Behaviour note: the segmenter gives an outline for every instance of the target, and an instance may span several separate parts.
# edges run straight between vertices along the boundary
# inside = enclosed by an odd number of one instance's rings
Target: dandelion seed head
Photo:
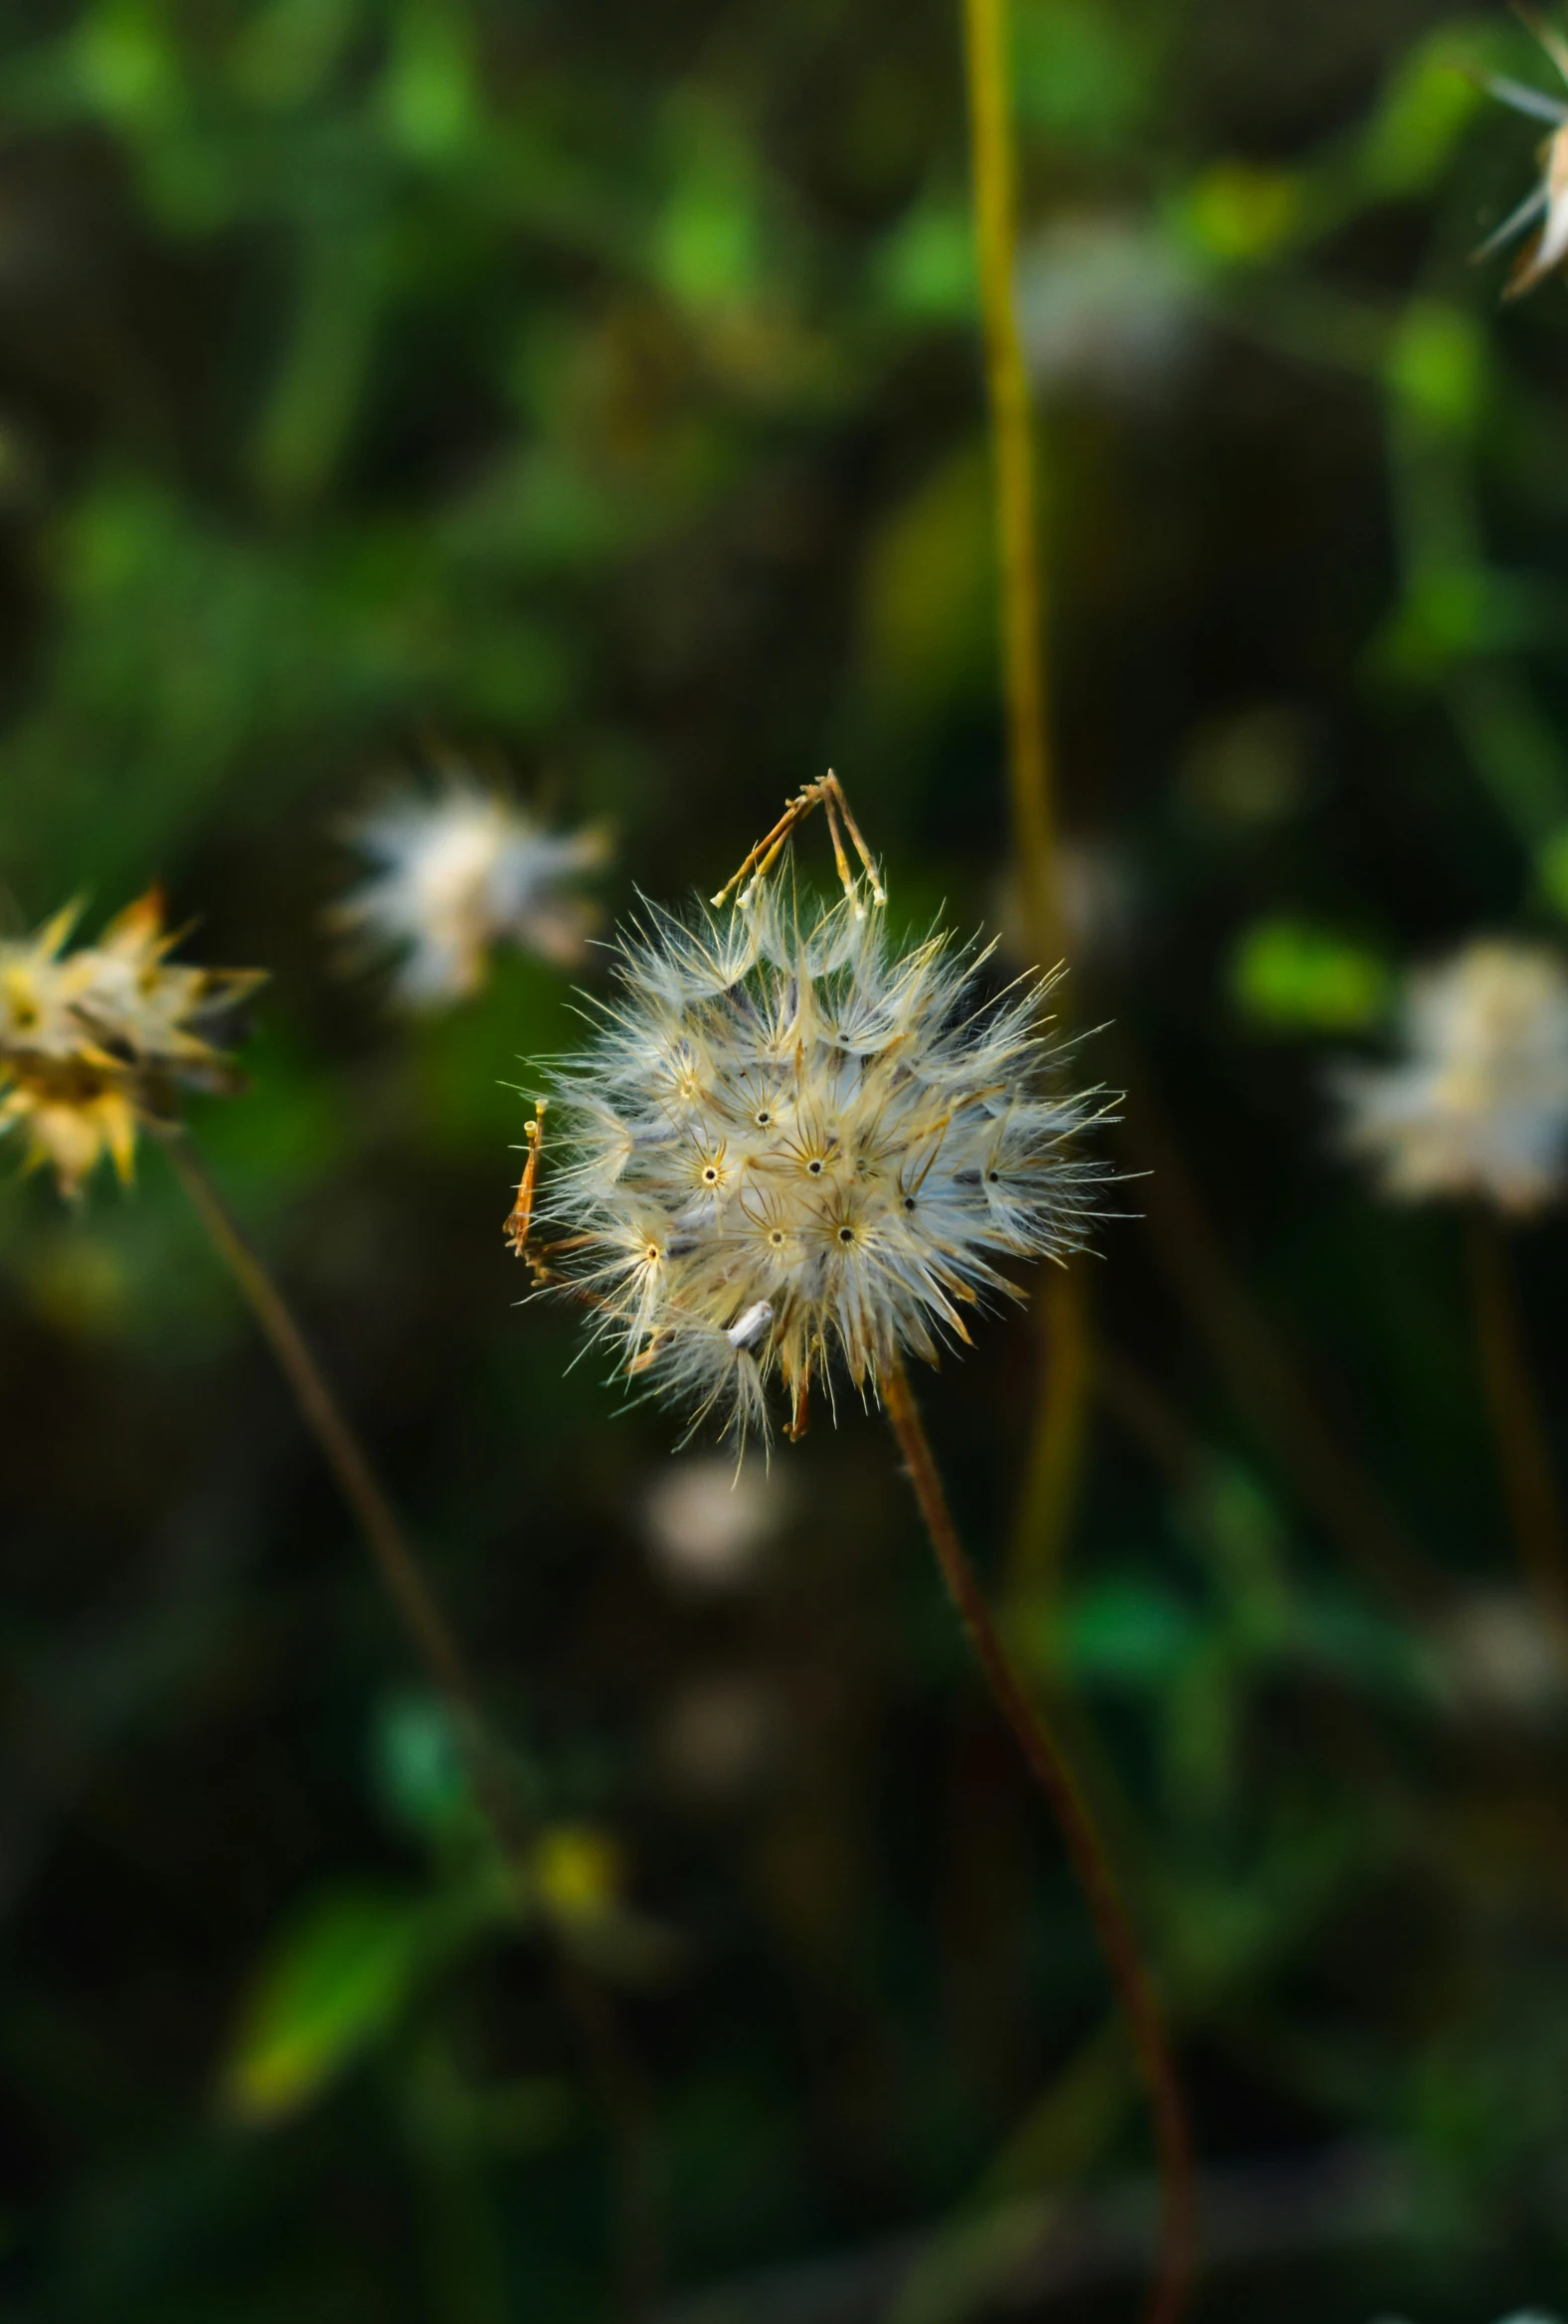
[[[1535,1211],[1559,1192],[1568,1162],[1568,976],[1555,954],[1543,949],[1485,940],[1409,980],[1403,1014],[1404,1057],[1386,1067],[1343,1066],[1336,1077],[1346,1149],[1372,1162],[1384,1192],[1401,1199],[1473,1195],[1515,1215]]]
[[[1062,1096],[1048,1085],[1054,1054],[1040,1010],[1050,980],[1034,980],[987,998],[979,955],[940,932],[900,950],[881,910],[853,900],[802,908],[784,885],[765,880],[744,906],[682,922],[657,912],[619,940],[617,988],[599,1008],[595,1038],[556,1075],[564,1141],[540,1215],[546,1260],[573,1284],[623,1377],[740,1436],[768,1433],[773,1392],[781,1387],[796,1432],[814,1386],[831,1393],[836,1369],[866,1392],[899,1350],[935,1361],[944,1342],[964,1341],[976,1306],[1016,1294],[998,1260],[1054,1256],[1082,1247],[1109,1170],[1075,1152],[1078,1135],[1103,1109],[1094,1097]]]
[[[609,849],[605,832],[592,826],[565,833],[549,831],[504,795],[455,772],[435,792],[410,788],[396,792],[346,826],[347,841],[371,866],[369,874],[334,910],[333,921],[366,951],[395,959],[395,992],[405,1006],[433,1008],[458,1000],[482,985],[492,948],[507,942],[566,967],[580,962],[596,919],[591,906],[566,884],[604,862]]]
[[[211,970],[173,962],[167,957],[178,939],[164,928],[162,899],[152,891],[112,921],[93,945],[68,946],[76,912],[61,913],[31,940],[0,942],[0,1131],[16,1128],[26,1137],[28,1166],[51,1166],[63,1191],[75,1195],[104,1155],[128,1180],[139,1126],[166,1118],[177,1086],[221,1089],[234,1086],[233,1061],[211,1041],[215,1021],[261,981],[260,973]]]

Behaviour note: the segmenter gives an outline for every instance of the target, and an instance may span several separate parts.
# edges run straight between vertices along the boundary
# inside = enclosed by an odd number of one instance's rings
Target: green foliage
[[[1230,966],[1230,988],[1237,1007],[1249,1018],[1272,1031],[1304,1034],[1365,1030],[1386,1016],[1394,984],[1387,965],[1377,954],[1329,929],[1291,918],[1271,918],[1254,924],[1239,938]]]
[[[434,1951],[431,1907],[414,1898],[343,1886],[317,1897],[283,1930],[259,1970],[222,2077],[222,2104],[237,2119],[257,2126],[278,2120],[312,2101],[355,2060],[396,2028]]]

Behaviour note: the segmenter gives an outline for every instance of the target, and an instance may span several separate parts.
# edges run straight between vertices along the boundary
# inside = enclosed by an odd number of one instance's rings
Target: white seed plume
[[[1018,1296],[994,1259],[1061,1255],[1082,1247],[1108,1167],[1075,1155],[1072,1141],[1101,1110],[1093,1098],[1061,1095],[1044,1086],[1055,1052],[1042,1032],[1041,1000],[1052,979],[1032,979],[988,999],[978,985],[982,954],[939,932],[903,952],[891,940],[883,910],[851,901],[803,910],[778,884],[763,882],[746,905],[684,925],[661,912],[619,939],[618,993],[600,1004],[595,1040],[556,1075],[568,1154],[551,1172],[540,1211],[540,1264],[571,1280],[622,1373],[740,1434],[768,1431],[770,1383],[784,1386],[794,1433],[804,1424],[809,1389],[840,1361],[856,1388],[874,1392],[879,1372],[900,1349],[934,1361],[943,1340],[968,1341],[964,1314],[991,1296]]]
[[[562,887],[565,881],[604,862],[609,849],[605,833],[593,826],[562,834],[548,831],[506,797],[459,773],[434,793],[412,788],[391,795],[345,827],[347,841],[375,868],[334,910],[333,920],[371,952],[397,957],[395,991],[404,1004],[418,1008],[438,1006],[468,995],[482,983],[492,947],[506,941],[568,967],[581,961],[595,917],[591,907]]]
[[[1450,961],[1409,979],[1403,1012],[1404,1058],[1386,1067],[1342,1066],[1337,1076],[1346,1148],[1374,1163],[1384,1192],[1402,1199],[1475,1195],[1517,1215],[1537,1209],[1559,1191],[1568,1162],[1568,976],[1556,954],[1544,949],[1482,940]]]
[[[1505,300],[1525,294],[1568,261],[1568,103],[1533,87],[1498,76],[1485,83],[1491,93],[1510,108],[1550,125],[1551,132],[1540,148],[1538,181],[1527,196],[1475,253],[1476,260],[1487,258],[1531,228],[1536,230],[1518,256],[1503,287]],[[1526,20],[1560,79],[1568,84],[1568,45],[1547,25]]]

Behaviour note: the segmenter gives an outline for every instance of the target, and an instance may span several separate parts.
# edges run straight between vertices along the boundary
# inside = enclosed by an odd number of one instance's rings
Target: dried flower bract
[[[592,826],[566,833],[549,832],[508,798],[460,770],[451,770],[434,793],[412,788],[396,792],[346,826],[346,839],[373,867],[369,876],[336,907],[332,920],[367,951],[396,959],[395,992],[404,1005],[423,1009],[447,1004],[477,990],[484,979],[491,950],[508,942],[564,966],[580,963],[596,918],[592,907],[564,884],[607,860],[606,832]]]
[[[1557,1195],[1568,1163],[1568,977],[1555,953],[1489,940],[1473,944],[1453,960],[1410,979],[1404,1009],[1405,1058],[1387,1067],[1344,1066],[1336,1079],[1345,1110],[1343,1144],[1375,1164],[1384,1190],[1397,1198],[1476,1195],[1510,1213],[1529,1213]]]
[[[833,906],[802,907],[782,881],[757,873],[726,914],[703,910],[688,924],[658,912],[619,941],[619,993],[600,1004],[598,1037],[557,1075],[564,1156],[539,1202],[537,1268],[573,1284],[622,1374],[739,1433],[768,1432],[770,1383],[783,1384],[793,1435],[804,1425],[810,1392],[839,1360],[856,1387],[874,1392],[880,1369],[901,1349],[935,1361],[943,1340],[967,1341],[966,1314],[989,1296],[1017,1296],[995,1259],[1062,1255],[1082,1246],[1108,1169],[1073,1153],[1074,1140],[1099,1111],[1093,1098],[1057,1095],[1045,1083],[1055,1052],[1044,1034],[1040,1003],[1053,979],[1032,979],[990,998],[980,990],[981,954],[939,932],[903,951],[891,940],[877,883],[868,907],[842,861],[847,895]]]
[[[29,941],[0,942],[0,1130],[19,1127],[28,1139],[28,1165],[50,1165],[64,1192],[74,1194],[105,1154],[124,1179],[130,1176],[138,1125],[168,1121],[178,1086],[224,1089],[236,1086],[233,1062],[208,1038],[217,1019],[262,980],[260,972],[211,970],[172,963],[168,957],[179,937],[164,930],[162,898],[153,890],[112,921],[95,944],[67,949],[77,911],[65,910]]]

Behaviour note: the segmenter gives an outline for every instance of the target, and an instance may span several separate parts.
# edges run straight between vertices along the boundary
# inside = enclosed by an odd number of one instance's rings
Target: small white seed
[[[751,1349],[763,1336],[774,1319],[774,1308],[767,1300],[760,1300],[748,1308],[726,1334],[729,1342],[738,1350]]]

